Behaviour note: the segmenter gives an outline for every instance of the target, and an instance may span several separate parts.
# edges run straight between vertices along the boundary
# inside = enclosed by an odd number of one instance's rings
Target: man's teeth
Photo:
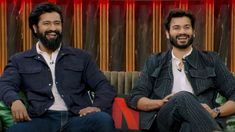
[[[187,39],[187,37],[178,37],[178,39]]]

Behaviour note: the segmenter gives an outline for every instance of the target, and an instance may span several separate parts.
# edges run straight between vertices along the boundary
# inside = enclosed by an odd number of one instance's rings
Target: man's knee
[[[78,118],[71,123],[66,130],[73,132],[78,131],[89,131],[106,132],[113,132],[115,131],[114,124],[112,117],[108,114],[104,112],[93,112],[95,113],[91,113],[83,117],[79,118]]]
[[[97,112],[95,113],[91,113],[91,115],[90,119],[94,120],[95,121],[100,121],[102,123],[106,122],[107,123],[113,123],[113,121],[112,117],[108,114],[104,112]]]
[[[171,98],[174,99],[172,98],[179,99],[196,99],[194,95],[192,93],[185,91],[181,91],[177,93]]]

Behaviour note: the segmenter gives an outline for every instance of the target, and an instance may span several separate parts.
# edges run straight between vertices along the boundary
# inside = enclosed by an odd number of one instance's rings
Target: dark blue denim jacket
[[[235,79],[231,73],[220,59],[216,53],[212,52],[204,52],[193,49],[192,53],[183,60],[185,68],[185,72],[188,79],[194,91],[195,96],[198,98],[199,102],[208,104],[212,108],[213,108],[219,105],[215,101],[218,92],[225,97],[230,100],[235,101]],[[136,109],[138,99],[142,97],[148,97],[152,99],[162,99],[167,95],[171,93],[173,85],[172,61],[171,50],[166,52],[153,55],[148,58],[138,81],[134,88],[130,93],[127,100],[129,106]],[[140,125],[142,129],[149,129],[157,114],[157,111],[153,111],[149,112],[141,112],[141,123]]]
[[[77,49],[62,46],[57,57],[55,68],[55,83],[58,89],[58,91],[70,111],[76,114],[79,110],[88,106],[96,106],[100,108],[104,111],[110,113],[111,111],[112,103],[116,93],[114,89],[92,59],[90,55],[84,51]],[[21,88],[26,94],[28,99],[29,107],[28,109],[30,116],[38,116],[43,114],[53,104],[54,100],[51,89],[52,87],[52,78],[50,69],[41,55],[36,53],[36,45],[31,50],[21,53],[15,55],[10,58],[8,63],[0,80],[0,99],[4,101],[9,107],[13,101],[19,99],[17,93]],[[88,90],[94,91],[95,95],[94,102],[92,103],[88,94]]]

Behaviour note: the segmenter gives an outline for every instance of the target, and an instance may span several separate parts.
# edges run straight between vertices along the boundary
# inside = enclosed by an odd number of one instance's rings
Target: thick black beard
[[[170,38],[171,39],[169,39],[172,46],[173,46],[179,49],[185,49],[189,47],[191,45],[192,45],[194,39],[193,35],[192,35],[187,44],[183,45],[180,45],[178,44],[176,39],[177,39],[177,37],[181,36],[179,34],[178,36],[177,35],[175,40],[171,35]],[[188,34],[188,36],[189,36],[189,35]]]
[[[53,52],[58,49],[61,43],[62,39],[62,34],[58,31],[54,31],[48,30],[50,31],[46,31],[44,35],[41,33],[37,33],[37,36],[39,40],[40,40],[44,47]],[[48,40],[46,37],[46,36],[48,33],[52,33],[53,32],[57,34],[57,38],[55,39]]]

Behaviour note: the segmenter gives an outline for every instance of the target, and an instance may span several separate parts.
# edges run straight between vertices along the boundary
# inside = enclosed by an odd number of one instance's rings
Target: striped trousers
[[[222,131],[220,127],[217,123],[215,119],[207,112],[197,100],[195,96],[189,92],[183,91],[175,94],[169,101],[169,102],[162,106],[163,107],[159,110],[158,115],[154,123],[151,128],[151,131],[164,132],[218,132]]]

